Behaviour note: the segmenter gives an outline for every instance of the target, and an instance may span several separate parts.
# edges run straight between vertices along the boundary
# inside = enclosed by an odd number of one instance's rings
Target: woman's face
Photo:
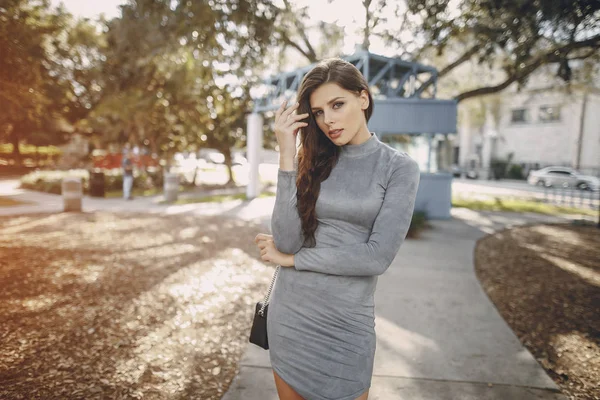
[[[335,144],[339,146],[347,144],[358,144],[370,137],[364,112],[369,107],[369,100],[367,92],[363,90],[360,95],[344,89],[335,83],[325,83],[314,90],[309,99],[311,109],[318,126],[329,139]]]

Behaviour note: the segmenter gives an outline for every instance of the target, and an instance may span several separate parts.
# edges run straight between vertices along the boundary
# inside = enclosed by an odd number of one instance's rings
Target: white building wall
[[[584,168],[600,168],[600,95],[594,94],[588,94],[587,99],[586,111],[584,121],[584,130],[582,144],[580,165]]]
[[[514,153],[512,163],[538,163],[542,166],[549,165],[565,165],[575,167],[577,162],[578,142],[581,126],[581,117],[583,102],[583,92],[575,90],[571,94],[555,91],[536,91],[516,93],[507,92],[503,95],[497,128],[498,137],[492,149],[492,157],[506,158],[510,152]],[[580,157],[580,166],[583,171],[600,171],[600,95],[592,92],[587,98]],[[481,163],[485,157],[477,155],[477,144],[484,144],[486,127],[469,127],[468,120],[459,127],[459,136],[461,166],[468,159],[478,158]],[[545,122],[540,121],[540,106],[561,106],[559,121]],[[512,123],[512,109],[524,108],[528,110],[528,121],[524,123]]]
[[[500,136],[497,145],[498,156],[506,156],[513,151],[514,155],[513,162],[520,163],[538,162],[542,164],[571,164],[575,158],[577,147],[577,135],[579,126],[582,100],[580,96],[567,97],[563,94],[558,93],[540,92],[514,94],[504,97],[498,131]],[[545,122],[540,121],[540,110],[541,106],[560,106],[560,117],[559,121]],[[521,108],[526,109],[528,113],[528,121],[523,123],[518,122],[512,123],[512,110]]]

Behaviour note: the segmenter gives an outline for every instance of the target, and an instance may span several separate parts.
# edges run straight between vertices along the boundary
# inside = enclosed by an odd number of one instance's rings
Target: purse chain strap
[[[269,302],[271,293],[277,277],[280,268],[279,264],[276,268],[267,293],[264,299],[261,307],[259,311],[259,316],[264,316],[264,311]]]

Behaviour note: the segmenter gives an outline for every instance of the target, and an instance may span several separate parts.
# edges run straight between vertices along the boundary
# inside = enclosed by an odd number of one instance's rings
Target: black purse
[[[277,266],[267,293],[263,301],[260,301],[256,304],[254,317],[251,329],[249,341],[254,344],[266,350],[270,349],[268,343],[267,327],[268,305],[270,300],[270,296],[278,274],[280,266]]]

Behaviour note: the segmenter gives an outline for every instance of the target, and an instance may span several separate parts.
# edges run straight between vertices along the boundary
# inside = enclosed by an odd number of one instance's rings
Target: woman
[[[367,123],[373,111],[373,101],[367,83],[358,69],[348,62],[335,58],[321,62],[305,76],[298,93],[298,103],[286,109],[285,101],[276,113],[274,130],[280,147],[280,164],[275,205],[272,217],[272,235],[260,234],[255,238],[263,260],[282,265],[269,303],[267,328],[274,379],[281,400],[366,400],[370,388],[376,344],[374,326],[374,294],[378,276],[385,272],[398,252],[410,225],[420,175],[417,163],[404,153],[387,146],[368,130]],[[296,137],[299,131],[301,142],[295,171]]]

